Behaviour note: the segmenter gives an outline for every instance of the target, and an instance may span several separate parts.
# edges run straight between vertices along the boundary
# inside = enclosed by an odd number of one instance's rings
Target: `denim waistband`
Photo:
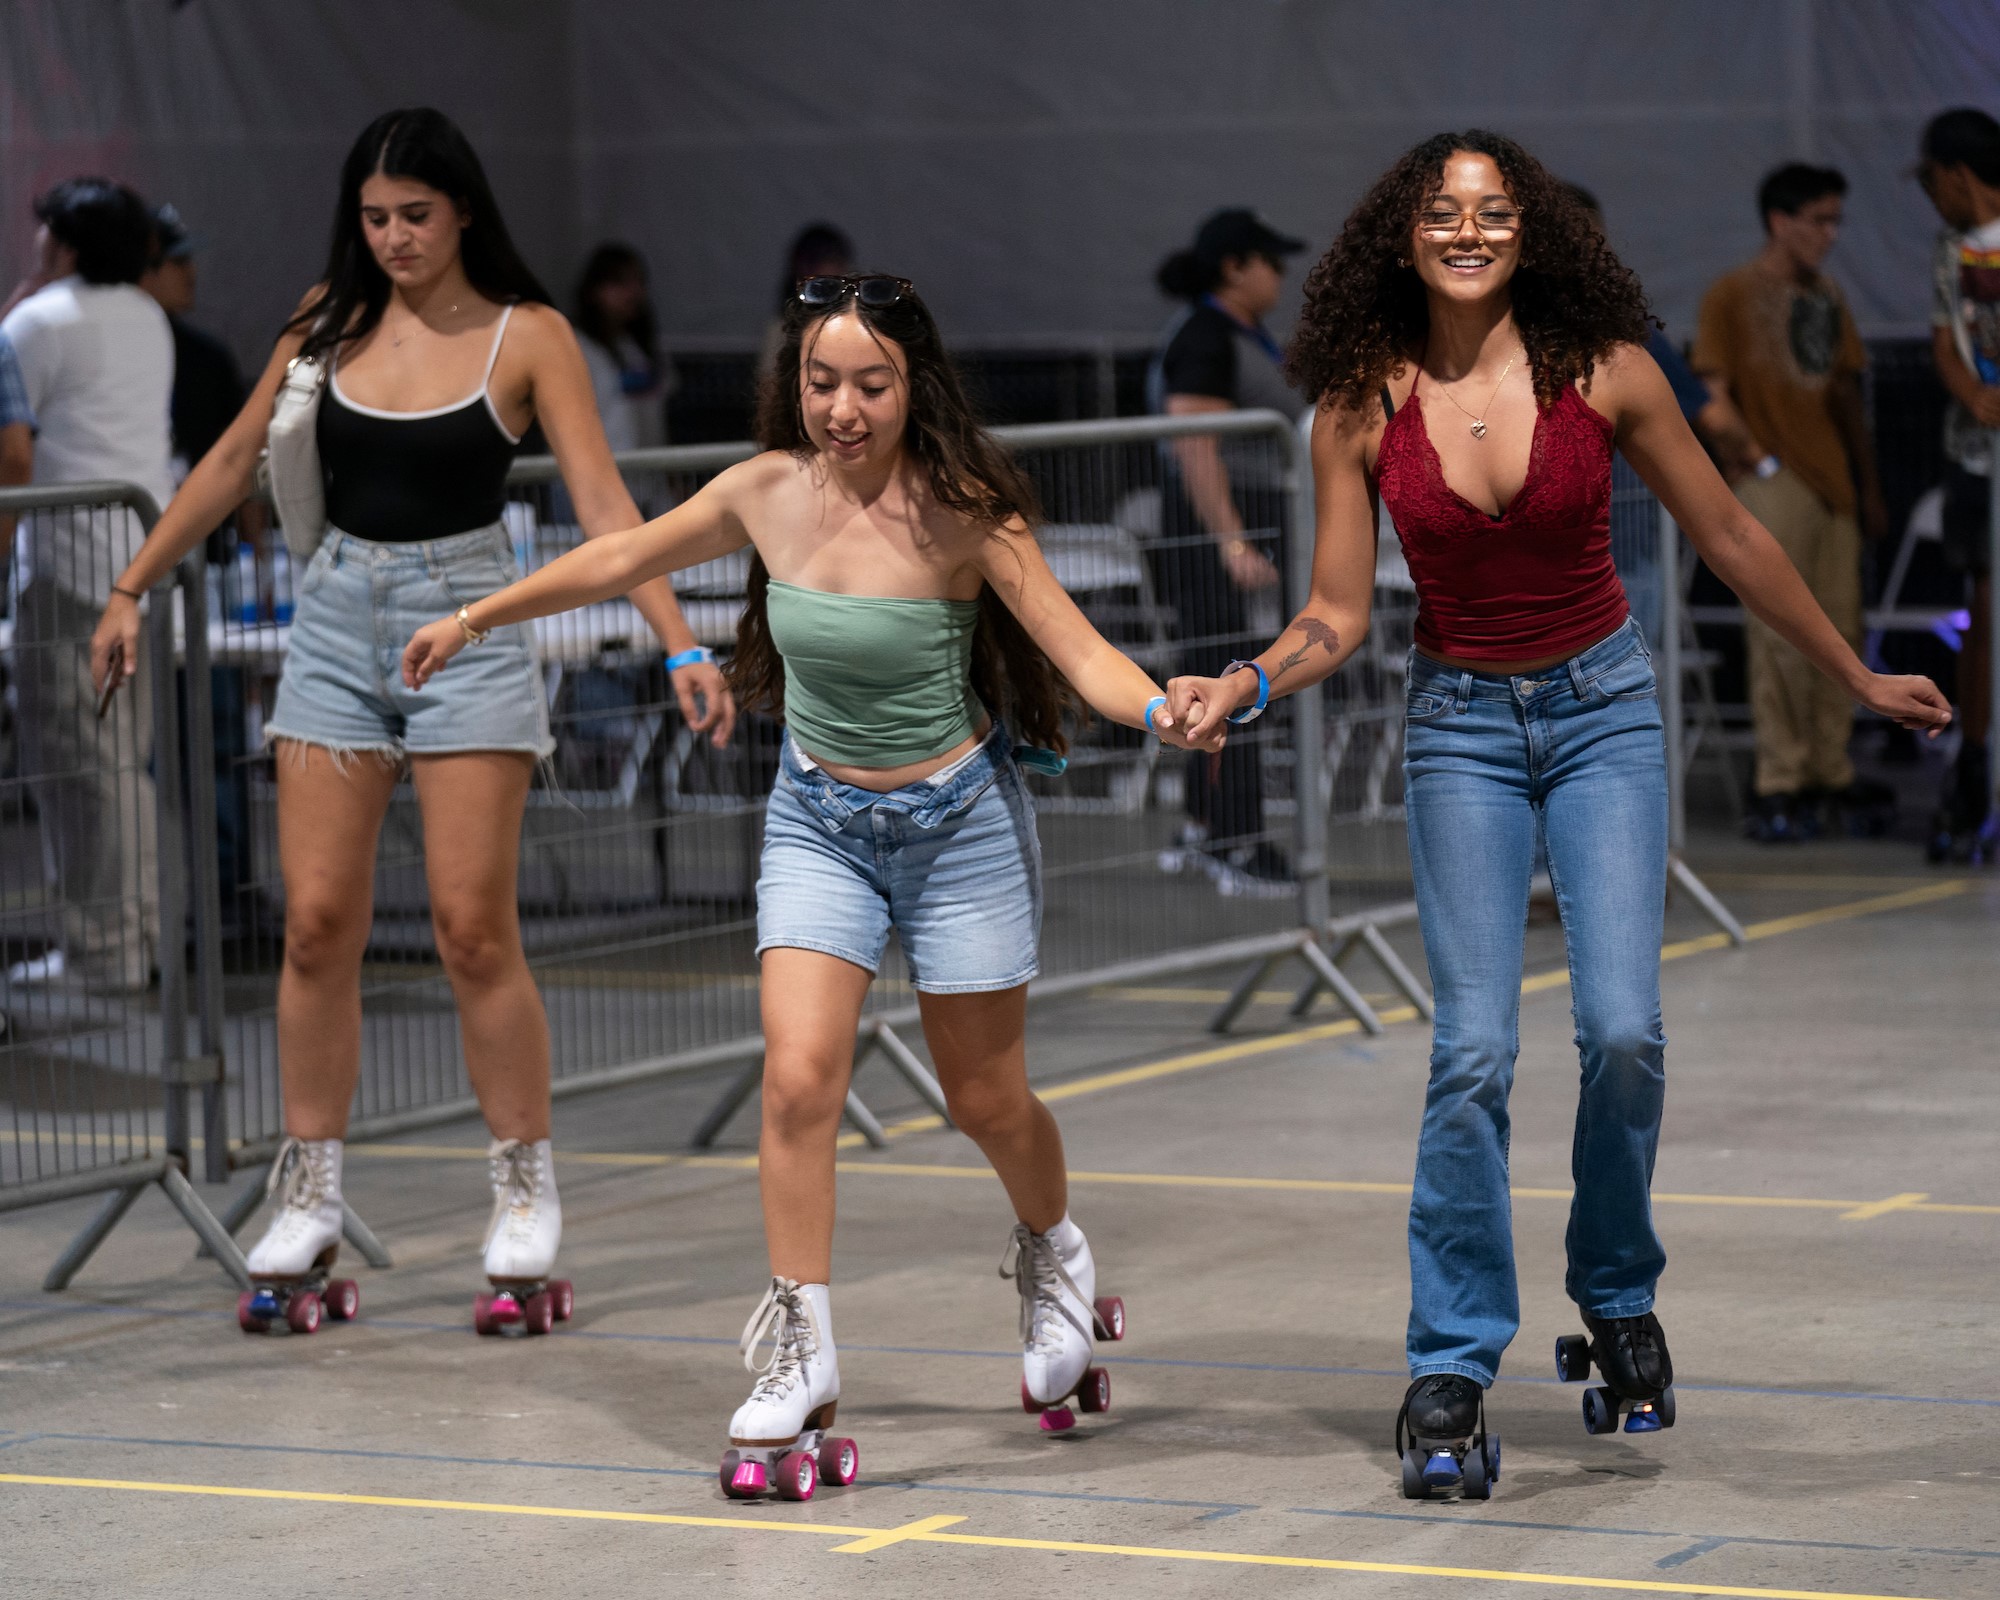
[[[784,779],[802,799],[837,823],[870,808],[903,813],[919,826],[929,827],[975,800],[1011,762],[1011,740],[997,718],[976,748],[933,777],[916,780],[891,791],[880,792],[841,782],[817,765],[808,767],[788,730],[784,737],[781,760]]]
[[[1588,681],[1637,651],[1646,651],[1643,635],[1635,619],[1629,618],[1603,639],[1571,657],[1531,673],[1510,675],[1478,672],[1442,664],[1411,649],[1407,676],[1410,688],[1461,699],[1523,698],[1565,687],[1582,694]]]
[[[497,522],[472,530],[432,540],[388,542],[369,540],[329,525],[324,541],[329,550],[329,558],[339,564],[356,559],[374,566],[413,565],[431,570],[494,551],[495,546],[508,547],[508,537],[503,523]]]

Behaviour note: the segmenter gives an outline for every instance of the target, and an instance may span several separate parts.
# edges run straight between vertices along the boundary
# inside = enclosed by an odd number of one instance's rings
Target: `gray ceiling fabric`
[[[956,340],[1006,343],[1143,342],[1166,316],[1150,273],[1212,207],[1247,202],[1320,248],[1373,176],[1411,142],[1443,127],[1483,125],[1509,133],[1603,200],[1613,241],[1639,271],[1674,336],[1687,337],[1703,286],[1758,247],[1753,191],[1763,171],[1794,156],[1840,165],[1851,181],[1848,228],[1830,263],[1869,334],[1920,332],[1926,320],[1926,259],[1937,224],[1908,174],[1923,120],[1954,103],[2000,108],[2000,5],[1984,0],[1532,0],[1479,7],[1442,0],[1019,0],[1004,8],[962,0],[883,0],[845,8],[750,0],[725,5],[344,0],[189,0],[12,0],[0,13],[0,242],[12,264],[26,255],[31,194],[60,175],[105,169],[178,206],[205,240],[202,317],[254,359],[317,270],[340,156],[361,125],[391,104],[432,102],[461,120],[486,161],[517,238],[560,299],[593,242],[622,236],[648,254],[669,346],[749,346],[770,312],[784,242],[801,223],[826,216],[856,236],[866,265],[914,277]]]

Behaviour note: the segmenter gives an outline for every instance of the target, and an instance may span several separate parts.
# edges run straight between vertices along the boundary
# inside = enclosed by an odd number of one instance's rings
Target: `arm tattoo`
[[[1340,647],[1339,637],[1336,631],[1316,618],[1308,616],[1299,619],[1295,626],[1305,635],[1305,643],[1282,659],[1272,675],[1273,679],[1281,678],[1285,673],[1301,662],[1315,645],[1324,649],[1329,656],[1337,655]]]

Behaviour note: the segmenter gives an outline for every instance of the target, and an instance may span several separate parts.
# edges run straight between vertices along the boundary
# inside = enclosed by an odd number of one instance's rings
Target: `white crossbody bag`
[[[326,384],[327,368],[320,360],[302,356],[291,359],[276,397],[268,432],[267,463],[270,491],[288,549],[299,566],[310,560],[325,536],[327,525],[323,478],[316,436],[316,423]]]

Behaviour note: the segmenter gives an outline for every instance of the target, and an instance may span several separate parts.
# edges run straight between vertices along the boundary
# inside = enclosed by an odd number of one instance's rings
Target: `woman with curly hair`
[[[1042,884],[1034,818],[1013,735],[1046,759],[1063,746],[1064,679],[1103,716],[1185,746],[1148,674],[1106,642],[1057,583],[1032,534],[1034,492],[1017,465],[977,424],[930,313],[906,279],[826,275],[803,281],[786,304],[784,341],[759,409],[765,452],[726,471],[676,509],[643,526],[588,545],[416,632],[404,656],[404,678],[415,688],[492,629],[594,602],[669,571],[751,548],[751,580],[730,676],[746,707],[784,714],[783,762],[766,815],[757,900],[765,1052],[759,1170],[772,1278],[742,1340],[747,1364],[768,1333],[774,1350],[732,1424],[721,1477],[727,1494],[809,1497],[817,1456],[843,1484],[853,1475],[852,1442],[826,1439],[840,1389],[829,1309],[836,1143],[863,1003],[892,929],[900,938],[951,1117],[994,1165],[1018,1217],[1003,1274],[1017,1279],[1024,1358],[1021,1400],[1051,1433],[1072,1427],[1071,1394],[1089,1411],[1108,1405],[1108,1377],[1090,1363],[1093,1333],[1120,1335],[1123,1308],[1096,1298],[1093,1256],[1068,1211],[1063,1144],[1053,1116],[1027,1085],[1024,1039],[1026,983],[1036,974]]]
[[[1697,443],[1644,344],[1650,319],[1642,291],[1567,188],[1510,139],[1478,131],[1437,135],[1408,152],[1364,197],[1310,277],[1290,369],[1318,403],[1313,439],[1318,537],[1311,597],[1271,650],[1217,679],[1175,679],[1170,707],[1190,738],[1336,671],[1368,628],[1378,495],[1388,502],[1418,588],[1419,612],[1409,672],[1405,769],[1408,840],[1437,1013],[1411,1210],[1410,1386],[1396,1424],[1405,1493],[1417,1498],[1458,1485],[1483,1499],[1498,1468],[1498,1438],[1486,1434],[1482,1399],[1519,1324],[1506,1165],[1526,909],[1538,830],[1543,837],[1567,943],[1582,1074],[1566,1284],[1587,1332],[1559,1347],[1569,1378],[1597,1362],[1610,1389],[1590,1391],[1585,1415],[1591,1430],[1647,1431],[1672,1421],[1671,1364],[1653,1301],[1664,1255],[1651,1221],[1649,1191],[1665,1088],[1658,969],[1668,852],[1662,726],[1651,662],[1611,562],[1608,535],[1611,455],[1620,449],[1743,602],[1863,705],[1910,728],[1942,729],[1950,710],[1928,679],[1871,673],[1829,622],[1771,536],[1738,504]]]

